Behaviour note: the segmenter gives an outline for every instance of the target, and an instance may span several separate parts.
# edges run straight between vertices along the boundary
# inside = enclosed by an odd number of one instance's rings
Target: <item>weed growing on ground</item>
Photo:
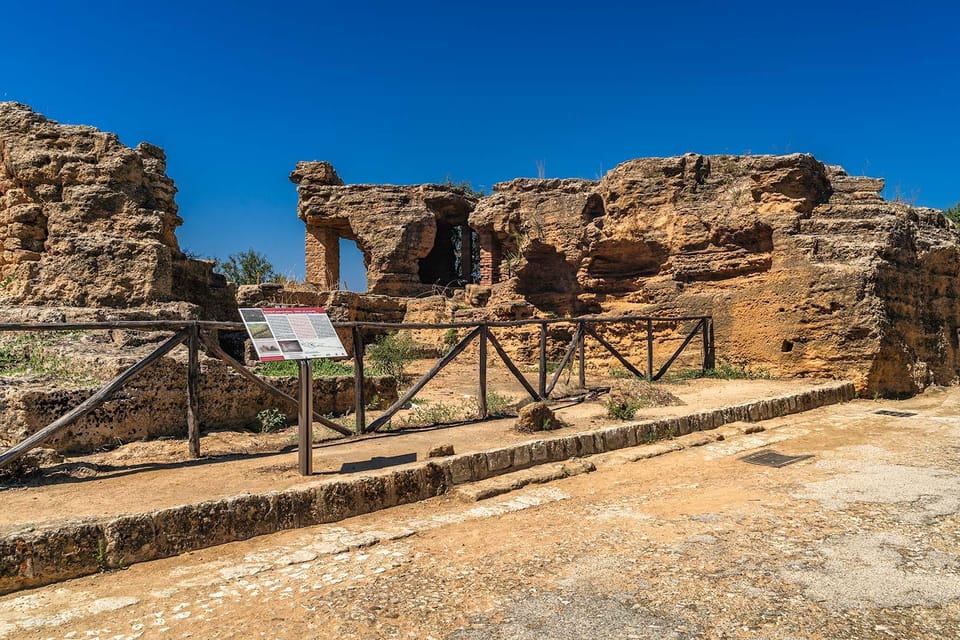
[[[624,367],[615,365],[609,367],[609,377],[616,379],[627,379],[633,377],[631,373]]]
[[[489,392],[486,397],[487,405],[487,412],[489,417],[499,417],[512,415],[517,402],[516,398],[493,392]]]
[[[97,568],[100,573],[105,573],[109,568],[107,560],[105,540],[98,540],[96,559]]]
[[[282,429],[287,426],[287,418],[283,412],[276,408],[270,408],[258,412],[257,419],[260,425],[260,433],[268,433]]]
[[[416,359],[418,350],[416,344],[408,332],[399,332],[394,334],[386,334],[377,339],[375,343],[368,346],[367,351],[368,356],[372,363],[372,369],[380,375],[392,376],[399,381],[404,379],[406,375],[406,367]]]
[[[630,420],[634,418],[637,411],[645,406],[643,403],[635,401],[634,402],[624,401],[616,401],[611,398],[607,398],[606,403],[607,413],[609,417],[621,420]]]
[[[705,371],[700,369],[685,369],[667,373],[660,380],[664,382],[681,382],[686,380],[707,378],[712,379],[734,380],[757,379],[771,379],[769,372],[757,369],[748,369],[746,364],[721,361],[718,365]]]

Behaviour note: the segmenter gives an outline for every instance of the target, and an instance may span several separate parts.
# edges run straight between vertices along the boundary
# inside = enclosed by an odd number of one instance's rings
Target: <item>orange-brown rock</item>
[[[367,273],[368,291],[373,294],[409,296],[428,291],[435,285],[445,286],[462,279],[463,270],[456,248],[459,235],[476,200],[455,186],[429,184],[406,186],[360,184],[345,186],[331,165],[325,162],[300,162],[290,177],[299,192],[298,216],[306,223],[306,280],[325,289],[339,289],[339,238],[354,240],[363,254]]]
[[[2,102],[0,110],[0,304],[61,305],[75,307],[137,307],[181,300],[198,305],[197,315],[214,318],[234,315],[233,292],[223,277],[212,273],[214,263],[189,259],[179,250],[174,230],[182,223],[174,199],[176,188],[165,172],[165,153],[159,148],[143,142],[133,150],[123,145],[115,135],[87,126],[61,125],[38,114],[23,104]]]
[[[763,368],[776,375],[855,378],[861,392],[912,393],[931,385],[955,382],[960,368],[958,349],[960,252],[955,227],[937,211],[882,200],[883,180],[850,176],[809,156],[688,156],[632,160],[617,167],[599,181],[522,179],[496,185],[492,196],[482,199],[468,220],[478,234],[487,265],[484,271],[488,312],[500,316],[517,315],[517,300],[543,312],[571,315],[586,312],[685,314],[712,314],[716,321],[717,355]]]

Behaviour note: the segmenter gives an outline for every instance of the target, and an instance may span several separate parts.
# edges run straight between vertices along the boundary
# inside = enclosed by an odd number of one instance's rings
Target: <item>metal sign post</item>
[[[298,468],[301,475],[307,476],[312,475],[312,425],[313,403],[312,360],[298,360],[299,388],[298,401],[299,405],[298,422]]]

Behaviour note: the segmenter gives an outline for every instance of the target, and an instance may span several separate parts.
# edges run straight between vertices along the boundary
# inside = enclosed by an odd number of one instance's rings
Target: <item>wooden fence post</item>
[[[488,326],[483,322],[479,338],[479,392],[478,407],[479,417],[482,419],[488,417],[487,392],[487,375],[488,355],[487,351],[488,343]]]
[[[539,395],[542,399],[546,399],[547,373],[546,367],[547,363],[547,324],[542,322],[540,326],[539,361],[539,370],[538,389]]]
[[[189,329],[189,336],[187,341],[188,351],[187,394],[187,419],[189,450],[190,457],[200,458],[200,421],[199,414],[200,410],[199,389],[199,327],[195,322]]]
[[[649,383],[653,380],[653,350],[654,346],[653,337],[653,322],[649,318],[646,322],[647,342],[647,358],[646,379]]]
[[[352,332],[353,336],[355,391],[356,432],[358,435],[363,433],[366,427],[365,410],[364,385],[365,381],[364,363],[363,359],[364,355],[364,348],[362,330],[360,326],[354,325]]]
[[[585,321],[579,321],[579,328],[580,339],[579,344],[579,355],[578,380],[580,389],[585,389],[585,341],[586,337],[585,326]]]

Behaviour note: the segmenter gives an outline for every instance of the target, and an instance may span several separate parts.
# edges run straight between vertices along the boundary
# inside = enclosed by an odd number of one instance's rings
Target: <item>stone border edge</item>
[[[699,431],[710,430],[732,422],[756,422],[856,399],[855,385],[845,380],[796,393],[685,415],[623,424],[588,432],[540,439],[476,453],[452,456],[380,474],[324,481],[263,494],[247,494],[135,514],[85,521],[56,524],[33,531],[18,532],[0,538],[0,595],[192,551],[289,529],[325,524],[446,493],[453,485],[469,483],[541,464],[593,455]]]

